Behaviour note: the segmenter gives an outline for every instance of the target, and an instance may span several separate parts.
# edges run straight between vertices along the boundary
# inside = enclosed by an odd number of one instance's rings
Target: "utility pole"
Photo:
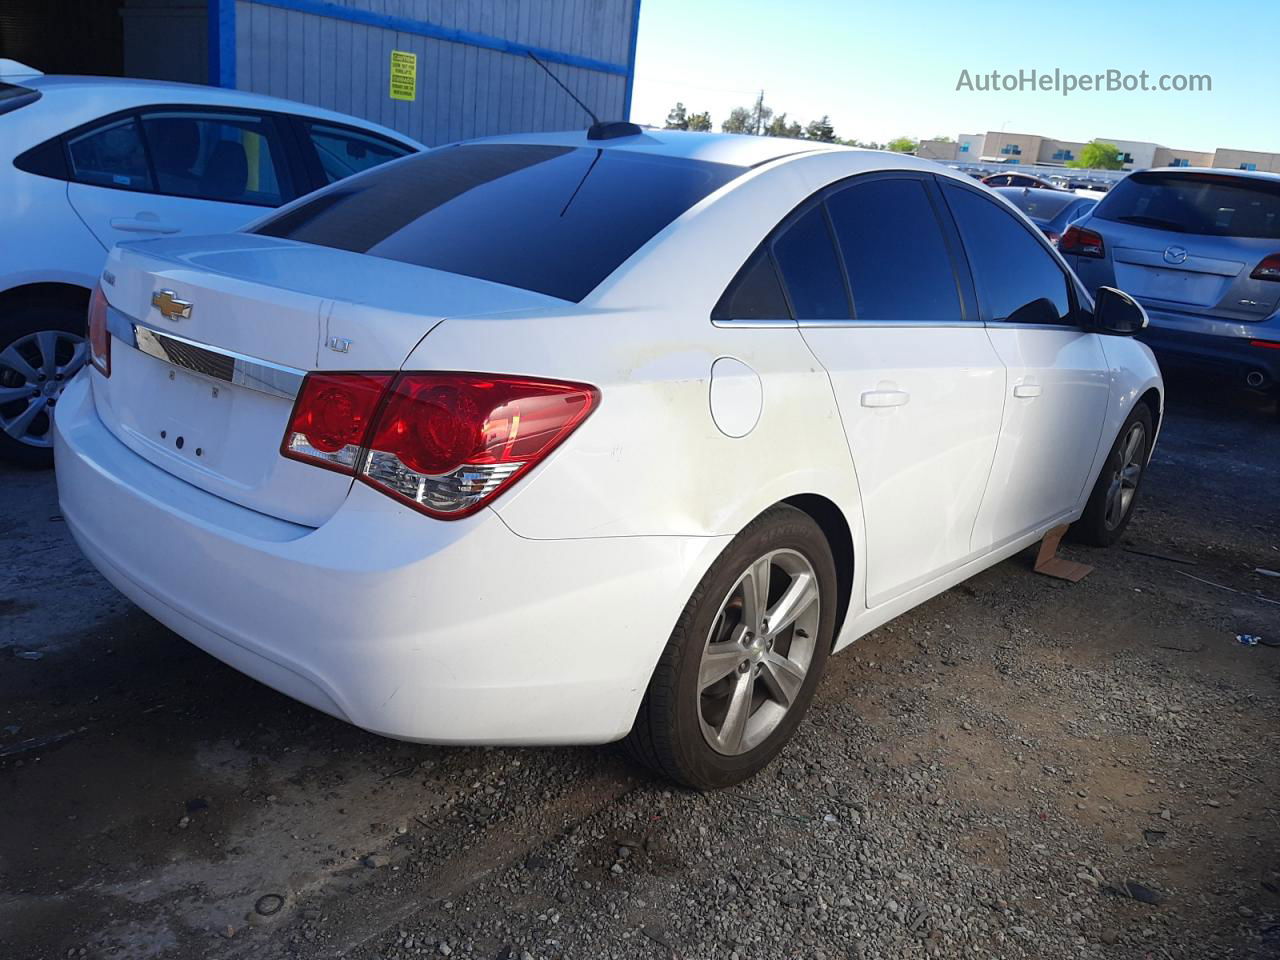
[[[764,90],[762,89],[759,94],[755,107],[755,134],[758,136],[763,133],[763,110]]]

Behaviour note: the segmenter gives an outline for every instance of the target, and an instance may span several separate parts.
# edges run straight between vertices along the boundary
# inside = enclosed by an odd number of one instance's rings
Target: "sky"
[[[882,142],[901,135],[923,138],[1000,130],[1067,140],[1117,139],[1154,142],[1177,149],[1211,151],[1219,147],[1280,153],[1280,105],[1276,98],[1280,4],[1273,0],[1211,5],[1199,0],[1138,0],[1044,3],[1010,0],[983,4],[954,0],[789,0],[642,0],[631,119],[660,126],[677,100],[691,111],[709,111],[716,130],[735,105],[750,105],[763,87],[766,105],[804,123],[828,113],[839,137]],[[1051,73],[1055,68],[1076,74],[1149,72],[1152,85],[1163,74],[1207,74],[1213,79],[1210,92],[992,92],[956,90],[961,75],[1030,70]]]

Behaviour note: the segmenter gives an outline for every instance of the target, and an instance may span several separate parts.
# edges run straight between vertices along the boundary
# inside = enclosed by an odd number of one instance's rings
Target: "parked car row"
[[[36,466],[52,463],[52,415],[64,387],[85,361],[84,331],[87,306],[108,250],[118,242],[152,237],[230,232],[315,189],[424,147],[400,134],[359,119],[287,101],[217,88],[136,80],[42,75],[12,61],[0,61],[0,214],[9,240],[0,251],[0,458]]]

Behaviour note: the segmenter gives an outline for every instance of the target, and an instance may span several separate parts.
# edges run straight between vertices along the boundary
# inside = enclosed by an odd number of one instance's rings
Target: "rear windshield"
[[[1068,205],[1075,202],[1077,198],[1074,194],[1047,190],[1029,190],[1021,188],[1000,188],[997,192],[1020,209],[1029,217],[1048,220],[1054,218]]]
[[[519,144],[472,144],[430,151],[388,165],[328,191],[258,226],[257,233],[367,254],[489,280],[573,301],[581,300],[643,244],[698,201],[742,173],[743,167],[618,150]]]
[[[1257,239],[1280,239],[1280,182],[1218,174],[1152,173],[1133,173],[1111,190],[1094,211],[1094,217],[1183,233]]]
[[[40,98],[40,91],[19,85],[0,82],[0,114],[6,113],[36,101]]]

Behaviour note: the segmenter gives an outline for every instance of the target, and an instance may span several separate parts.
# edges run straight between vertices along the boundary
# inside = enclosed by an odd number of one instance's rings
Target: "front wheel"
[[[671,779],[700,790],[725,787],[745,780],[769,763],[793,734],[810,702],[832,646],[838,586],[833,558],[824,533],[806,513],[782,504],[765,512],[738,535],[706,574],[685,607],[654,672],[626,746],[633,757]]]
[[[1098,546],[1110,546],[1119,540],[1130,520],[1154,439],[1152,412],[1144,402],[1134,408],[1120,430],[1096,483],[1081,519],[1073,525],[1072,533],[1083,542]]]

